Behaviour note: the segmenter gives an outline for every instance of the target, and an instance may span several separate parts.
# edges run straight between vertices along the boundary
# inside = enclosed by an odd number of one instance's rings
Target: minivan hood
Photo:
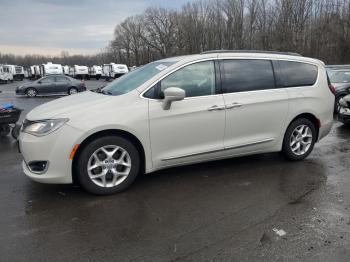
[[[103,103],[111,99],[111,96],[109,96],[89,91],[61,98],[55,100],[41,105],[35,108],[27,114],[26,118],[31,121],[38,120],[57,118],[61,116],[66,115],[69,113],[75,113],[78,111],[83,110],[87,111],[93,106],[98,104]]]
[[[345,89],[346,88],[350,87],[350,83],[333,83],[333,85],[336,89],[337,90]]]

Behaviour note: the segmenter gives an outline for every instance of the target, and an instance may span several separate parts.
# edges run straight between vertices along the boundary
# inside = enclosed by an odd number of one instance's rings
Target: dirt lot
[[[296,163],[288,162],[278,154],[267,154],[233,159],[164,170],[139,177],[134,185],[127,192],[107,197],[97,197],[88,194],[77,186],[67,185],[44,185],[31,182],[23,173],[21,167],[21,156],[17,151],[15,140],[9,137],[0,140],[0,261],[201,261],[350,261],[350,129],[335,121],[331,134],[317,144],[313,152],[307,160]],[[57,97],[15,98],[14,89],[20,82],[1,86],[0,102],[11,102],[25,110],[23,116],[32,108]],[[86,81],[89,89],[104,85],[105,81]]]

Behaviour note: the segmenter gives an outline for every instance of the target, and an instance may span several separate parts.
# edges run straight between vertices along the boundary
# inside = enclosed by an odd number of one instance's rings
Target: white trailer
[[[89,73],[88,77],[91,78],[96,78],[94,79],[99,80],[101,78],[102,74],[102,67],[100,66],[94,65],[90,67],[89,68]]]
[[[36,79],[40,78],[41,74],[40,76],[40,66],[36,65],[32,65],[31,67],[30,65],[30,69],[29,72],[30,70],[29,78],[32,79]]]
[[[9,69],[10,67],[10,72],[11,72],[13,76],[13,80],[18,80],[22,81],[24,78],[24,68],[22,66],[12,65],[6,65]]]
[[[63,74],[63,70],[62,65],[58,64],[54,64],[51,62],[46,63],[48,64],[41,64],[40,67],[40,76],[43,76],[55,74]]]
[[[13,76],[12,71],[10,66],[6,65],[0,65],[0,82],[3,82],[8,83],[9,81],[13,82]]]
[[[107,80],[110,78],[117,78],[129,72],[129,71],[128,67],[124,64],[119,64],[112,63],[108,64],[104,64],[103,67],[103,75]]]
[[[70,67],[67,65],[63,66],[62,65],[63,70],[63,74],[68,75],[69,75],[69,73]]]
[[[89,75],[88,68],[87,66],[83,66],[75,65],[69,69],[69,75],[75,78],[82,79],[86,79],[88,76]]]

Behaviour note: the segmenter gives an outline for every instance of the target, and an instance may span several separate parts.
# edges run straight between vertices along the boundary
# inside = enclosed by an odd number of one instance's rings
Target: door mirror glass
[[[172,102],[179,101],[183,100],[186,96],[185,90],[182,89],[177,87],[170,87],[164,90],[163,110],[169,110],[171,106]]]

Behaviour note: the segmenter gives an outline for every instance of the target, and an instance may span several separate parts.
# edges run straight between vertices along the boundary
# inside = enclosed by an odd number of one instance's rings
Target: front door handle
[[[230,105],[228,105],[227,104],[226,109],[230,109],[239,108],[243,106],[242,104],[235,102]]]
[[[214,105],[206,110],[210,111],[214,111],[225,110],[226,108],[227,107],[223,106]]]

